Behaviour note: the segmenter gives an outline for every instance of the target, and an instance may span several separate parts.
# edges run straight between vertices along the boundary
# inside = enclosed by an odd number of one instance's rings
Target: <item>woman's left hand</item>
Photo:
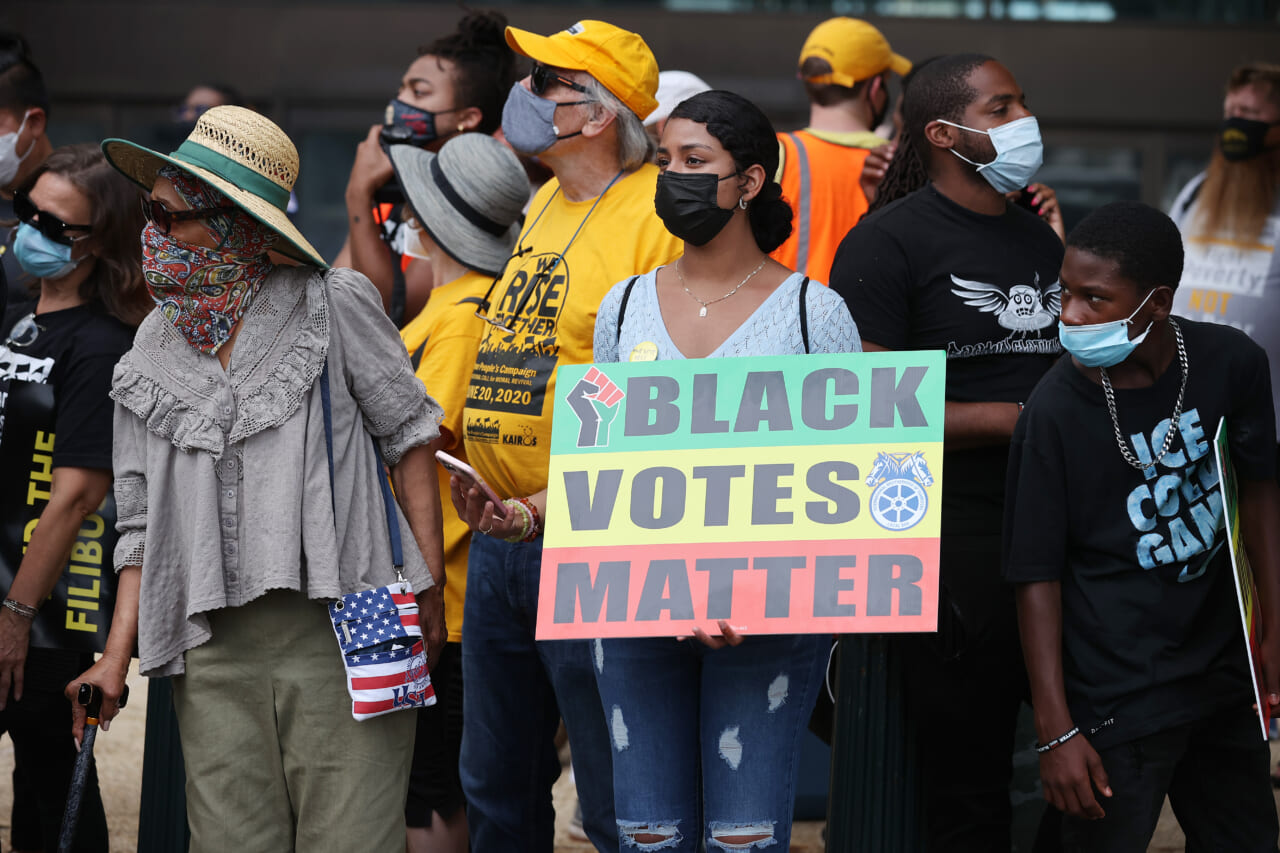
[[[22,698],[25,662],[29,645],[29,638],[32,622],[7,608],[0,608],[0,711],[5,708],[9,698],[11,685],[13,698],[16,702]]]
[[[436,584],[416,596],[419,612],[419,619],[428,658],[428,671],[433,670],[443,650],[447,640],[447,631],[443,595],[443,585]]]
[[[721,632],[721,636],[712,636],[700,627],[695,627],[693,631],[694,637],[706,645],[714,649],[722,648],[726,646],[738,646],[746,638],[734,628],[724,619],[717,622]]]
[[[455,475],[450,478],[451,498],[460,518],[473,530],[498,539],[506,539],[519,533],[522,528],[522,520],[520,515],[506,508],[506,518],[499,518],[495,506],[477,486],[465,487],[459,477]]]

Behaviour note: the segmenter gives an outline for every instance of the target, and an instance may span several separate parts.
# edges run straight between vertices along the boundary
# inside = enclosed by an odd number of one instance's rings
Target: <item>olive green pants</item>
[[[212,639],[186,653],[186,674],[174,679],[174,696],[186,769],[187,816],[191,832],[191,853],[355,850],[400,853],[405,847],[404,807],[414,742],[416,714],[397,712],[361,722],[353,720],[339,649],[324,606],[295,591],[272,591],[245,606],[211,613]]]

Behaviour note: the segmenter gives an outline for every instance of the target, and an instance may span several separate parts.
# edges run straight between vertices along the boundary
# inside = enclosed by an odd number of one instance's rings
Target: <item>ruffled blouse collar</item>
[[[219,459],[228,444],[236,444],[263,430],[279,426],[298,410],[323,369],[329,344],[328,306],[324,274],[311,267],[277,266],[244,317],[227,374],[216,357],[194,349],[154,310],[139,327],[133,346],[114,369],[111,398],[147,422],[148,429],[183,451],[204,451]],[[226,423],[220,410],[219,393],[228,378],[237,402],[234,422]]]

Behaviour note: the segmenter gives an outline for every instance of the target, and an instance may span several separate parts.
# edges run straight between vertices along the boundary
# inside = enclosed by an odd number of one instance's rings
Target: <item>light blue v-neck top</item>
[[[617,322],[619,308],[628,280],[619,281],[604,298],[597,313],[594,336],[594,361],[598,363],[628,361],[636,347],[651,351],[656,347],[656,359],[682,359],[686,357],[672,340],[662,317],[656,290],[656,273],[655,269],[637,278],[629,296],[620,335]],[[722,357],[797,354],[805,352],[800,323],[800,288],[804,276],[795,272],[776,288],[747,319],[707,357]],[[858,330],[843,299],[824,285],[811,281],[805,295],[810,353],[860,352],[862,348]],[[696,310],[696,304],[691,298],[689,310]]]

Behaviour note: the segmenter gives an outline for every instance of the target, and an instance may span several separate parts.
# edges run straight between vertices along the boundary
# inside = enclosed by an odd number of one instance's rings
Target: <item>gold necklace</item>
[[[690,291],[681,272],[681,259],[676,261],[675,270],[682,287],[689,296],[700,304],[699,317],[706,318],[708,307],[732,296],[762,269],[768,260],[767,255],[755,269],[750,272],[737,286],[718,298],[708,301],[704,301]]]

